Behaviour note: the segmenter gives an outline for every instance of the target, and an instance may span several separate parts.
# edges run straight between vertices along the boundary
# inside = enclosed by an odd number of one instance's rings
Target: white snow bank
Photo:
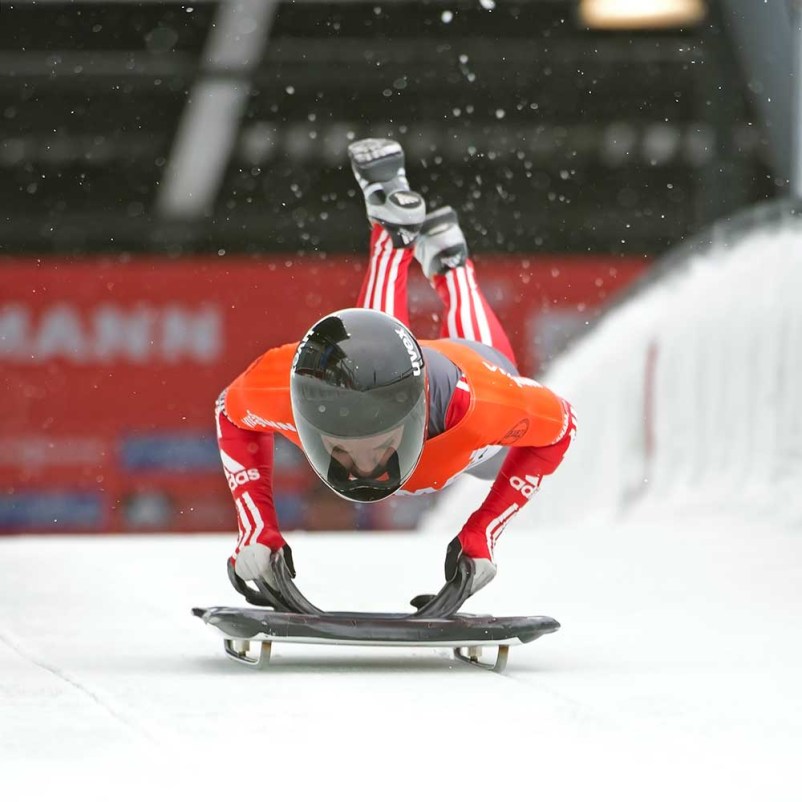
[[[579,434],[558,473],[544,481],[540,496],[521,513],[513,528],[525,522],[567,520],[620,514],[636,503],[668,514],[680,504],[685,508],[740,510],[781,516],[784,521],[802,521],[802,233],[802,229],[789,227],[752,233],[733,246],[716,248],[692,259],[687,269],[669,276],[622,306],[557,362],[543,382],[574,404],[579,420]],[[425,522],[427,528],[457,531],[487,487],[465,477]]]

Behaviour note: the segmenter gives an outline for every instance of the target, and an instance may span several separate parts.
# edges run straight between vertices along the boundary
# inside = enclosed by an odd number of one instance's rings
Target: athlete
[[[281,549],[291,575],[295,576],[291,551],[279,528],[272,493],[273,443],[276,432],[299,446],[322,481],[336,494],[356,502],[374,502],[395,494],[440,491],[465,471],[494,480],[487,496],[446,548],[445,580],[454,578],[461,555],[473,561],[472,594],[496,577],[494,547],[503,529],[538,490],[543,477],[557,469],[575,433],[575,418],[568,403],[534,380],[519,375],[509,340],[477,284],[475,269],[455,212],[448,206],[426,215],[423,197],[409,189],[402,146],[389,139],[364,139],[348,146],[351,166],[363,192],[371,227],[370,258],[356,307],[334,312],[314,324],[301,341],[271,348],[249,366],[219,397],[216,408],[217,437],[224,467],[237,511],[239,537],[229,565],[241,580],[259,580],[273,587],[270,554]],[[408,328],[407,273],[416,260],[444,303],[441,339],[418,342]]]

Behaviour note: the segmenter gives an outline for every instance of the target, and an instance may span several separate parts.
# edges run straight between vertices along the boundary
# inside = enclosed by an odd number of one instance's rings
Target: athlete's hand
[[[236,574],[244,581],[261,579],[271,587],[276,587],[275,581],[270,563],[271,554],[275,551],[282,551],[285,562],[293,579],[296,575],[290,547],[279,534],[280,543],[275,535],[270,539],[269,543],[257,541],[242,547],[232,557]]]
[[[444,568],[446,581],[450,581],[456,576],[460,557],[464,556],[470,559],[473,564],[474,571],[470,592],[471,596],[495,578],[497,569],[493,559],[493,555],[488,546],[486,537],[478,531],[474,532],[466,525],[457,537],[450,542],[447,548]]]

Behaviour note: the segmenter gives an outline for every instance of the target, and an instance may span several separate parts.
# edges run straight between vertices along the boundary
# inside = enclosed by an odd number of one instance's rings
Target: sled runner
[[[530,642],[560,628],[556,619],[544,616],[513,617],[461,614],[456,612],[468,596],[473,567],[469,559],[462,561],[456,576],[437,594],[414,597],[412,604],[418,609],[413,613],[326,612],[315,606],[305,598],[294,584],[281,554],[277,552],[271,559],[276,588],[261,582],[257,593],[231,572],[233,583],[252,603],[260,605],[261,609],[230,607],[194,608],[192,613],[221,633],[226,654],[237,663],[264,669],[269,664],[273,643],[311,643],[315,644],[426,647],[450,648],[457,659],[497,671],[505,669],[510,646]],[[494,663],[481,662],[482,648],[496,648]]]

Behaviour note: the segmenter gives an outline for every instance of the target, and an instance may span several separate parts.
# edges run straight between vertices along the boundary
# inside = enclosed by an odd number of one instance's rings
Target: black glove
[[[234,557],[230,557],[227,563],[227,570],[229,579],[236,590],[246,597],[247,601],[255,605],[273,607],[277,609],[284,609],[287,605],[286,601],[276,589],[272,568],[269,564],[264,567],[264,572],[253,578],[257,585],[263,583],[260,590],[255,590],[247,585],[246,582],[238,572]],[[285,543],[281,550],[282,555],[289,574],[294,579],[296,575],[290,546]],[[267,550],[268,560],[271,553],[266,547],[259,547]]]
[[[465,557],[473,561],[474,568],[474,574],[470,592],[471,596],[491,581],[496,575],[497,569],[493,561],[487,558],[479,558]],[[450,541],[447,547],[444,565],[445,578],[448,583],[457,576],[459,559],[465,553],[458,535]]]
[[[454,537],[447,547],[445,558],[444,567],[445,581],[450,581],[456,577],[457,573],[459,558],[463,552],[462,546],[458,537]]]

